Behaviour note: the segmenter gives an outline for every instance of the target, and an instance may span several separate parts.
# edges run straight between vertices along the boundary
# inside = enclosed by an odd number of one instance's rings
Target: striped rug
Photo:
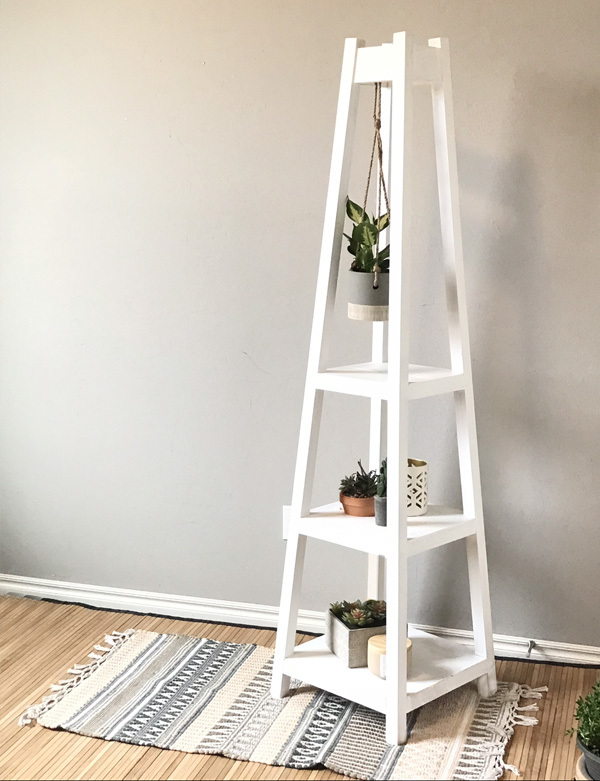
[[[294,682],[293,694],[282,700],[271,699],[269,692],[273,651],[260,646],[141,631],[107,634],[103,645],[96,646],[88,665],[76,665],[68,671],[72,677],[59,682],[41,704],[30,707],[19,720],[22,726],[36,721],[42,726],[110,740],[189,752],[215,754],[274,765],[307,769],[321,766],[358,779],[496,779],[502,774],[504,749],[515,724],[537,724],[530,712],[538,709],[535,703],[519,708],[519,698],[539,699],[542,693],[514,683],[500,683],[496,696],[482,701],[474,687],[466,686],[412,713],[408,744],[393,748],[385,743],[385,721],[382,715],[334,695]]]

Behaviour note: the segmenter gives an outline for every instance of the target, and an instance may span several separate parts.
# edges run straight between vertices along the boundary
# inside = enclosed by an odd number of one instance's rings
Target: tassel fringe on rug
[[[535,726],[536,702],[520,706],[520,700],[539,700],[547,687],[534,689],[514,683],[499,682],[496,695],[482,700],[473,686],[463,687],[411,713],[407,744],[396,747],[385,743],[385,717],[381,714],[295,680],[292,695],[280,701],[269,697],[273,649],[185,636],[130,630],[106,635],[103,645],[95,645],[90,664],[73,666],[68,672],[72,677],[58,682],[42,702],[29,708],[20,718],[20,725],[37,724],[97,738],[195,753],[219,754],[229,758],[302,769],[322,766],[356,779],[458,779],[462,781],[499,778],[505,770],[519,771],[503,762],[504,752],[516,725]]]

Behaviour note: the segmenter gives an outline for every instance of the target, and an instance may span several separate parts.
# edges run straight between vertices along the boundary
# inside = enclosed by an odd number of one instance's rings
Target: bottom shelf
[[[489,672],[490,664],[486,658],[475,654],[472,647],[457,641],[443,638],[409,627],[408,634],[413,643],[412,660],[407,687],[410,711]],[[346,668],[327,646],[322,636],[296,647],[283,666],[285,674],[380,712],[386,713],[386,682],[369,672],[368,668]]]

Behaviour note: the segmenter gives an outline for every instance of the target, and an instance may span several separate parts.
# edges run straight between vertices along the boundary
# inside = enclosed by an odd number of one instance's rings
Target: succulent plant
[[[382,498],[387,496],[387,458],[382,461],[379,473],[376,478],[376,489],[378,497]]]
[[[358,462],[359,470],[349,476],[345,476],[342,480],[340,486],[340,492],[346,496],[360,498],[369,498],[375,496],[377,489],[376,473],[375,470],[366,472],[362,465],[360,459]]]
[[[575,714],[575,718],[578,722],[577,733],[582,744],[593,754],[600,756],[600,681],[597,681],[586,697],[579,697],[576,702],[577,708]],[[576,730],[571,729],[566,732],[572,735]]]
[[[385,621],[386,617],[386,602],[383,600],[378,601],[376,600],[368,600],[362,606],[368,606],[367,610],[368,609],[375,620],[376,621]]]
[[[347,198],[346,203],[346,212],[354,225],[351,235],[343,234],[349,240],[348,252],[355,257],[351,264],[351,270],[362,272],[389,272],[389,244],[383,249],[378,252],[378,242],[379,234],[389,226],[389,218],[388,214],[370,217],[362,207]]]
[[[353,602],[344,601],[332,603],[330,607],[331,612],[347,626],[352,629],[362,628],[369,626],[380,626],[385,624],[386,616],[386,605],[385,601],[378,601],[370,599],[363,602],[357,600]]]
[[[345,624],[351,628],[361,628],[372,625],[374,622],[372,615],[367,610],[356,608],[351,611],[343,613],[342,618]]]

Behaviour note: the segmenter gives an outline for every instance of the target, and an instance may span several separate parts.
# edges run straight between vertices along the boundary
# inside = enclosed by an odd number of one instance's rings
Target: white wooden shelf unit
[[[293,491],[272,684],[273,697],[286,696],[292,678],[297,678],[386,714],[386,738],[390,744],[404,743],[407,737],[408,712],[474,679],[483,697],[496,691],[490,606],[465,293],[448,41],[434,38],[422,46],[406,33],[395,33],[392,43],[368,48],[359,39],[346,39],[344,52],[309,356]],[[390,192],[390,302],[387,334],[388,362],[384,362],[384,323],[373,323],[371,362],[333,368],[328,366],[328,352],[340,259],[351,153],[360,85],[382,82],[382,135],[384,139],[384,161]],[[329,650],[321,637],[294,648],[306,540],[310,537],[368,553],[367,589],[369,597],[387,599],[387,680],[380,680],[365,668],[347,669]],[[423,84],[431,89],[451,367],[439,368],[409,364],[411,146],[413,88]],[[345,516],[338,502],[311,509],[311,497],[324,392],[356,395],[371,398],[369,466],[377,469],[382,457],[382,404],[387,402],[387,456],[388,462],[387,527],[376,527],[374,519]],[[454,395],[463,509],[432,506],[424,516],[406,519],[407,421],[409,401],[443,394]],[[407,565],[409,557],[458,540],[466,543],[474,637],[474,646],[436,637],[407,625]],[[413,640],[412,663],[408,674],[405,649],[407,635]]]

